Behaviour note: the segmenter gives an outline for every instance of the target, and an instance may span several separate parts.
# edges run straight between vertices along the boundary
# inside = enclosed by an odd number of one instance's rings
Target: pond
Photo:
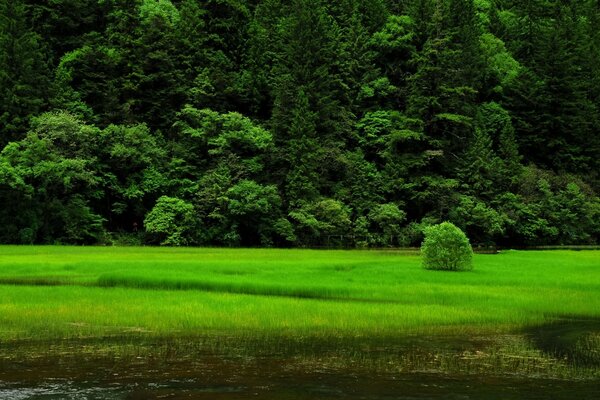
[[[263,340],[227,338],[150,339],[115,338],[63,341],[48,343],[35,342],[3,343],[0,347],[0,399],[96,399],[100,400],[169,399],[266,399],[290,400],[311,399],[549,399],[597,399],[600,392],[600,369],[591,356],[581,357],[581,343],[592,344],[588,349],[592,354],[599,349],[589,338],[599,332],[598,325],[589,321],[572,325],[560,321],[519,334],[482,337],[457,336],[413,337],[375,340],[367,338],[343,339],[328,338],[300,340],[285,338]],[[569,344],[563,337],[578,338]]]

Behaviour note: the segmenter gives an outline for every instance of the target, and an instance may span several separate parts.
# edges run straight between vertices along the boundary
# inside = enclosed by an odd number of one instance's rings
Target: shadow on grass
[[[571,365],[579,367],[600,367],[600,318],[581,318],[565,316],[548,323],[527,329],[525,332],[531,340],[533,345],[544,353],[563,360]]]

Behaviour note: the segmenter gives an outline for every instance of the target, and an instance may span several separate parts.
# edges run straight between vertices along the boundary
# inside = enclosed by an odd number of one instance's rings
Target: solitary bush
[[[464,233],[456,226],[449,222],[445,222],[438,225],[431,226],[425,229],[425,238],[422,244],[421,249],[423,260],[423,266],[425,269],[458,271],[472,269],[472,249],[468,239]]]

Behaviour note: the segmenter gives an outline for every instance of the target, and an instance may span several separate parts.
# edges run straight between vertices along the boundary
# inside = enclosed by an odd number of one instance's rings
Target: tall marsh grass
[[[456,334],[473,335],[508,332],[543,323],[564,315],[600,317],[600,251],[507,251],[497,255],[474,255],[474,272],[458,273],[422,270],[418,254],[389,251],[336,251],[241,249],[207,249],[2,246],[0,250],[0,342],[32,338],[51,339],[120,336],[143,337],[233,336],[238,337],[394,337],[407,334]]]

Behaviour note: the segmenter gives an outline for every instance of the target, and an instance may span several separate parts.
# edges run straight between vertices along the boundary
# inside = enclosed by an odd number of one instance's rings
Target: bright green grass
[[[0,250],[0,340],[99,337],[113,335],[186,337],[200,335],[312,337],[389,337],[412,333],[499,333],[517,330],[563,316],[600,317],[600,251],[509,251],[496,255],[475,255],[473,272],[456,273],[423,270],[417,253],[386,251],[324,251],[302,250],[62,247],[24,247],[2,246]]]

